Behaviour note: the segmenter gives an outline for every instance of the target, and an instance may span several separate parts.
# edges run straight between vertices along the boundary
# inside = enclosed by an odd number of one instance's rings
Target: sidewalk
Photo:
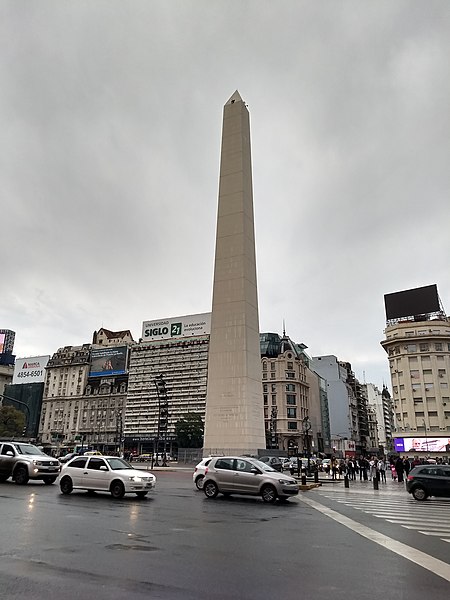
[[[390,495],[407,495],[405,481],[400,483],[389,478],[387,478],[386,483],[378,482],[378,491],[374,487],[373,481],[355,480],[349,480],[349,487],[345,488],[343,478],[335,480],[331,479],[331,477],[319,477],[319,483],[321,486],[314,489],[323,490],[337,490],[349,493],[360,493],[365,494],[369,493],[373,494]],[[313,478],[307,478],[307,483],[313,483]]]

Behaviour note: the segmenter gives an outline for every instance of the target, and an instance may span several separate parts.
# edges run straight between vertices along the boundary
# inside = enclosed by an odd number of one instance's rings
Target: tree
[[[24,413],[11,406],[2,406],[0,409],[0,436],[5,437],[9,437],[22,436],[26,421]]]
[[[175,425],[175,435],[176,435],[179,448],[201,448],[203,445],[203,437],[204,425],[201,416],[197,414],[185,414]]]

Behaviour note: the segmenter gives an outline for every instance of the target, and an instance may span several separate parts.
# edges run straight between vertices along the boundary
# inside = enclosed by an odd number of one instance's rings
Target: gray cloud
[[[450,306],[448,276],[449,168],[449,11],[446,1],[321,2],[117,1],[4,1],[0,9],[0,159],[2,248],[0,326],[17,331],[15,351],[19,356],[54,352],[59,346],[87,342],[97,327],[130,328],[137,339],[143,320],[210,310],[218,179],[222,106],[237,87],[249,105],[251,120],[261,331],[280,331],[284,318],[289,336],[308,345],[310,354],[332,353],[352,363],[358,375],[379,385],[388,380],[387,360],[379,344],[384,328],[383,293],[437,282],[444,305]]]

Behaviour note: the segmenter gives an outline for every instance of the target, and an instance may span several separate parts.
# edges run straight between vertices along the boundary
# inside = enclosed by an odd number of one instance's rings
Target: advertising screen
[[[440,310],[439,300],[436,284],[384,295],[385,304],[386,318],[388,320],[436,312]]]
[[[148,341],[178,338],[210,334],[210,329],[211,313],[198,314],[149,321],[143,322],[142,337],[142,341]]]
[[[118,375],[126,373],[128,348],[125,346],[121,347],[115,347],[96,349],[91,350],[91,365],[90,376],[99,376]]]
[[[3,353],[4,351],[5,334],[4,333],[0,333],[0,353]]]
[[[23,358],[16,358],[12,384],[39,383],[44,382],[45,376],[45,368],[50,358],[49,354],[44,356],[40,356]]]
[[[395,438],[394,441],[395,452],[422,452],[427,453],[446,452],[446,448],[450,443],[450,437],[433,437],[402,438]]]

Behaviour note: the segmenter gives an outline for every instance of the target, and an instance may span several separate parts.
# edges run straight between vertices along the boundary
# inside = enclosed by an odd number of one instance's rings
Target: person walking
[[[386,463],[383,457],[378,463],[378,468],[380,476],[380,479],[382,483],[386,483]]]
[[[403,477],[404,471],[404,465],[403,460],[400,456],[396,459],[395,464],[395,469],[397,473],[397,479],[400,484],[404,481]]]

